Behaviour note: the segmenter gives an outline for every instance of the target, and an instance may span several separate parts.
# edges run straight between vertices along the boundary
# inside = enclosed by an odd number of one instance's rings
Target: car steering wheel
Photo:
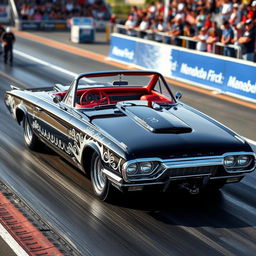
[[[108,104],[110,104],[110,100],[108,95],[104,92],[99,90],[93,89],[89,89],[82,94],[80,98],[80,105],[87,104],[101,104],[105,101],[107,101]],[[99,99],[94,99],[90,100],[88,96],[91,94],[94,94],[99,96]]]

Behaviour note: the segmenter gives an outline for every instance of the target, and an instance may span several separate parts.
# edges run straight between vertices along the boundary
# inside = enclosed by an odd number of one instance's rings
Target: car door
[[[72,149],[70,145],[70,132],[74,128],[71,121],[73,116],[71,111],[69,107],[61,103],[58,103],[43,101],[37,103],[34,107],[31,124],[33,129],[37,134],[43,140],[51,147],[63,156],[66,157],[72,157]]]

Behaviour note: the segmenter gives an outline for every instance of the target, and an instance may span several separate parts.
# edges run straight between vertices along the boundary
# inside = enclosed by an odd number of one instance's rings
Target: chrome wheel
[[[104,173],[102,172],[103,168],[100,157],[97,155],[94,162],[94,181],[95,189],[99,192],[97,193],[101,193],[104,189],[105,188],[107,179]]]
[[[40,141],[36,135],[34,133],[31,127],[27,118],[24,118],[23,123],[23,135],[25,144],[28,148],[32,150],[39,151],[41,149],[42,145]]]
[[[99,199],[110,202],[112,200],[113,192],[114,192],[112,186],[109,181],[107,177],[103,172],[103,168],[104,169],[100,155],[96,152],[94,152],[91,159],[90,173],[92,185],[94,192]]]
[[[33,133],[31,128],[27,120],[26,120],[24,124],[24,138],[27,145],[31,145],[33,138]]]

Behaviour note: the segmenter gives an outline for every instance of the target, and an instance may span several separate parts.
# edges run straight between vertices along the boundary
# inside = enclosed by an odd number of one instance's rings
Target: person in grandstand
[[[223,4],[222,5],[221,13],[222,17],[222,21],[230,20],[229,19],[233,9],[233,5],[231,0],[224,0]]]
[[[242,58],[249,61],[254,61],[255,40],[256,34],[255,27],[253,21],[250,19],[245,22],[245,30],[241,37],[238,39],[238,43],[243,46],[243,53]]]
[[[13,45],[15,41],[15,37],[13,33],[12,32],[10,27],[7,27],[5,32],[2,35],[1,39],[3,44],[4,54],[4,63],[7,64],[7,60],[9,59],[9,62],[11,66],[13,63]]]
[[[237,26],[241,21],[241,12],[239,8],[239,6],[236,2],[234,5],[233,3],[233,7],[232,12],[229,19],[229,23],[233,25],[233,26]]]
[[[127,35],[132,36],[136,36],[136,31],[134,30],[137,24],[135,17],[133,15],[129,15],[127,21],[125,23],[125,27]]]
[[[222,35],[221,39],[221,43],[223,43],[225,45],[223,50],[223,54],[224,56],[235,57],[235,53],[234,48],[228,46],[229,44],[233,44],[234,34],[234,32],[229,23],[229,21],[225,20],[223,23]]]
[[[206,41],[207,45],[207,52],[213,53],[217,53],[215,48],[215,52],[214,50],[214,46],[213,48],[214,43],[219,42],[220,37],[219,39],[217,31],[216,29],[211,29],[213,30],[208,31],[208,37]]]
[[[199,33],[199,35],[195,36],[194,39],[197,40],[196,49],[196,50],[204,52],[208,51],[207,50],[207,44],[206,42],[208,38],[207,28],[203,27],[202,27]]]
[[[161,32],[159,33],[165,32],[167,28],[166,29],[166,25],[165,25],[162,17],[159,17],[151,20],[150,29],[152,31],[153,35],[153,39],[158,42],[163,42],[163,37],[159,34],[157,33]]]
[[[145,14],[144,12],[142,20],[139,25],[138,27],[140,31],[140,37],[143,38],[147,39],[147,34],[146,30],[148,30],[150,25],[149,16],[146,12]]]
[[[170,22],[169,25],[167,33],[171,36],[171,41],[170,43],[175,45],[177,46],[181,46],[182,44],[182,40],[178,37],[183,35],[183,22],[181,17],[178,17],[174,18],[173,22]]]
[[[203,26],[204,26],[206,19],[206,13],[205,9],[201,9],[199,13],[199,15],[197,15],[196,20],[197,31],[200,31]]]
[[[190,37],[193,38],[195,36],[196,32],[194,28],[189,22],[185,22],[184,25],[184,36]],[[196,49],[196,42],[191,40],[190,39],[187,43],[187,48],[192,49]]]
[[[4,26],[3,28],[2,24],[0,24],[0,55],[1,55],[3,51],[2,40],[1,39],[2,35],[5,31]]]

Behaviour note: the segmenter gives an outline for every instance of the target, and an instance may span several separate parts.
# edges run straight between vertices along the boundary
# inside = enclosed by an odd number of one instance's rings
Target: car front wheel
[[[109,201],[112,191],[113,188],[112,187],[108,179],[104,173],[103,172],[103,167],[101,158],[99,154],[95,152],[94,152],[92,156],[91,163],[90,176],[91,174],[91,180],[94,192],[98,198],[104,201]]]

